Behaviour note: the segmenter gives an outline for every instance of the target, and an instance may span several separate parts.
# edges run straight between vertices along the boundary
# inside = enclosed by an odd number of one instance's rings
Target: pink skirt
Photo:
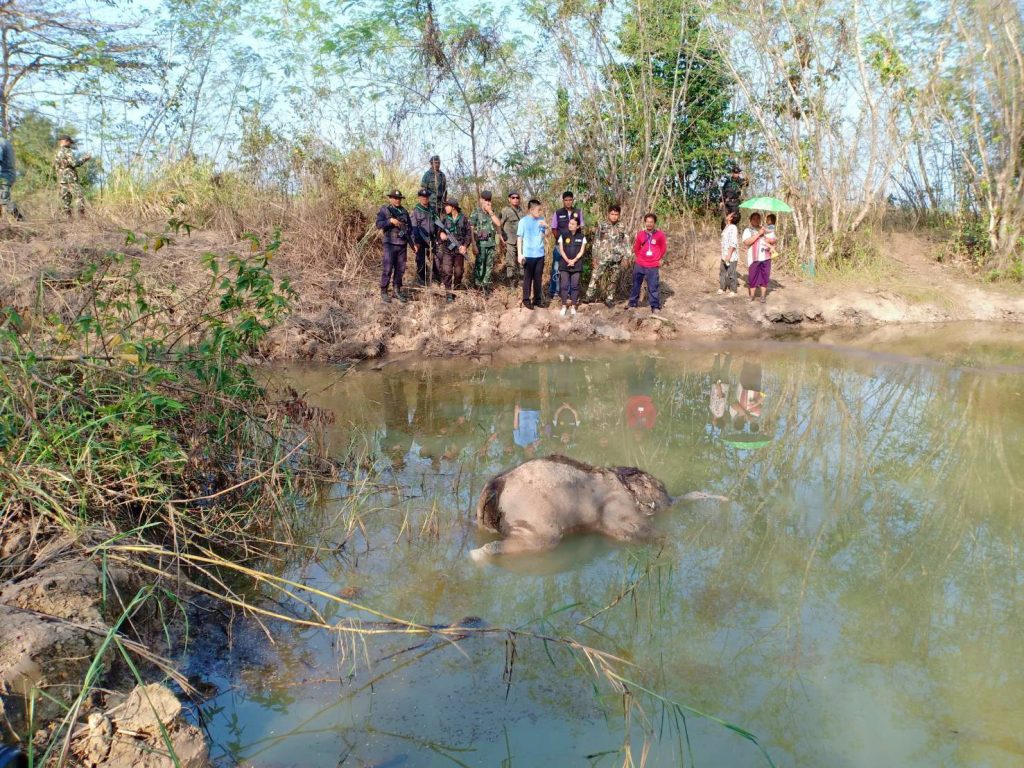
[[[763,287],[767,288],[769,286],[771,269],[771,259],[759,262],[757,261],[753,262],[749,267],[748,272],[748,287],[752,288]]]

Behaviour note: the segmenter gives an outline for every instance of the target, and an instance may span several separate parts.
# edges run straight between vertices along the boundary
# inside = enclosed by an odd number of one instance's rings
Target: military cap
[[[486,201],[491,201],[493,197],[493,194],[491,190],[482,190],[480,194],[480,198]]]
[[[563,192],[562,197],[563,200],[567,198],[574,198],[574,194],[570,191],[566,190],[568,191]]]
[[[429,197],[429,191],[425,188],[420,188],[417,193],[417,197]]]
[[[445,204],[450,206],[461,210],[460,204],[456,198],[448,198]]]
[[[395,189],[386,194],[388,198],[401,199],[405,198],[400,190]]]
[[[742,171],[741,170],[738,164],[734,163],[733,162],[730,169],[731,173],[739,173]]]
[[[435,154],[430,157],[430,162],[436,161],[440,162],[440,156]]]
[[[58,143],[66,141],[72,143],[70,144],[75,144],[76,142],[74,138],[70,136],[65,134],[66,135],[61,135],[58,139]]]

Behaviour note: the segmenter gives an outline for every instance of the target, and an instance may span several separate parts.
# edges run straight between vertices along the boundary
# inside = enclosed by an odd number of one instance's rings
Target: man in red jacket
[[[665,234],[657,228],[657,216],[653,213],[647,213],[644,218],[644,229],[637,233],[633,247],[635,259],[632,288],[627,309],[636,308],[640,297],[641,287],[646,279],[650,306],[653,313],[659,313],[661,307],[659,291],[659,267],[665,255],[667,243]]]

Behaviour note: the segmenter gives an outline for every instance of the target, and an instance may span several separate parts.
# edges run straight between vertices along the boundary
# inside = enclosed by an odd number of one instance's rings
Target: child
[[[776,254],[776,244],[777,240],[776,233],[776,226],[777,218],[775,213],[769,213],[766,217],[766,230],[765,241],[770,251],[770,255],[773,256]]]
[[[635,259],[632,288],[628,303],[627,309],[637,308],[642,285],[646,281],[650,305],[652,314],[658,314],[661,307],[659,289],[659,269],[666,252],[667,243],[665,234],[656,228],[657,216],[653,213],[647,213],[644,218],[644,229],[637,233],[633,248]]]
[[[736,295],[738,290],[738,232],[736,224],[740,218],[737,211],[730,211],[725,214],[723,221],[725,225],[722,231],[721,242],[720,275],[719,273],[720,287],[717,294],[725,294],[730,298]]]
[[[560,315],[564,317],[568,312],[574,317],[577,313],[576,307],[579,301],[580,283],[582,272],[582,260],[586,251],[587,241],[580,227],[579,222],[574,218],[570,218],[568,222],[568,233],[558,239],[558,247],[561,258],[559,269],[559,285],[562,304]]]

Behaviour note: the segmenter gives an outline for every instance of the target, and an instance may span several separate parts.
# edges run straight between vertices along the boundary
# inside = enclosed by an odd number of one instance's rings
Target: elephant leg
[[[559,537],[529,535],[513,535],[506,539],[490,542],[476,549],[470,551],[471,557],[478,562],[490,556],[528,552],[540,552],[552,549],[557,545],[560,539]]]

